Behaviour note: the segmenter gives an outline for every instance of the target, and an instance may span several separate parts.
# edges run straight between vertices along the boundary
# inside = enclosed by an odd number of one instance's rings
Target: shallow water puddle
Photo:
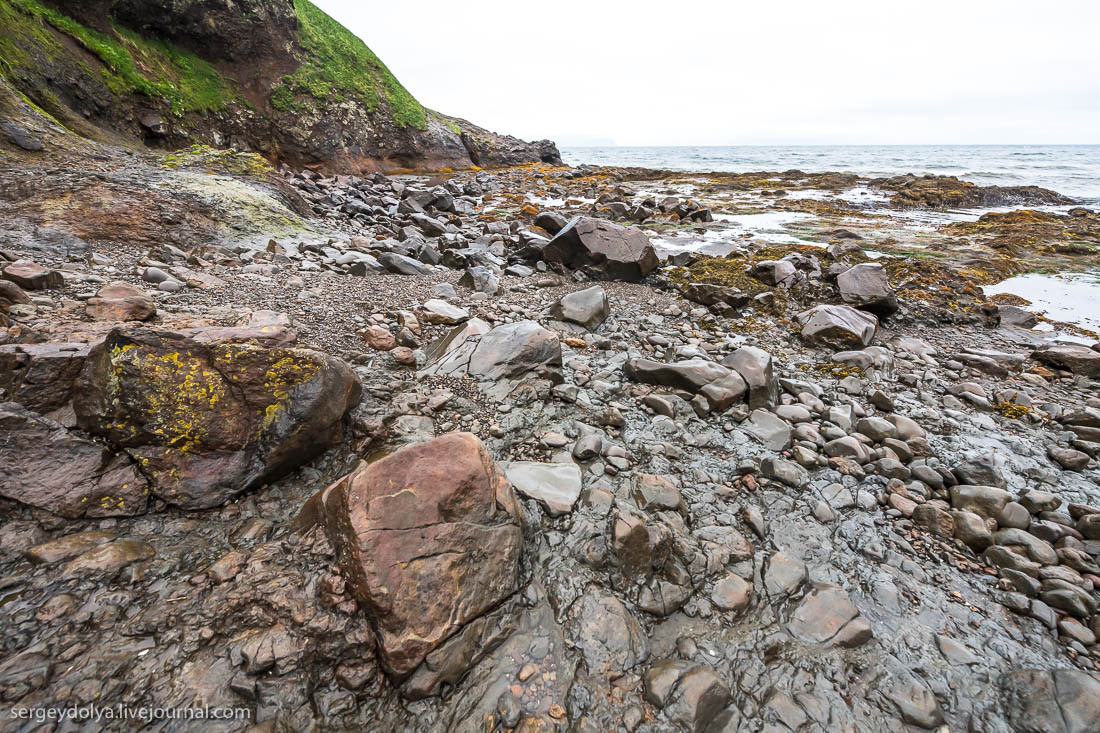
[[[1051,320],[1070,323],[1091,331],[1100,332],[1100,272],[1066,273],[1054,275],[1038,274],[1024,274],[983,288],[985,295],[990,296],[1005,293],[1017,295],[1031,302],[1027,309],[1036,312],[1045,311],[1044,315]],[[1060,334],[1073,340],[1092,343],[1092,339],[1083,339],[1067,334]],[[1040,324],[1040,330],[1053,330],[1049,324]]]

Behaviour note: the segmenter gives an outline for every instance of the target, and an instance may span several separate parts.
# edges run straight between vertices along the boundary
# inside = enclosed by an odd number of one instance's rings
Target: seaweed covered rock
[[[509,482],[497,468],[484,445],[471,433],[450,433],[425,443],[411,446],[371,464],[365,464],[311,500],[314,517],[320,518],[337,552],[342,573],[369,616],[378,636],[382,663],[390,674],[401,679],[411,675],[436,650],[458,635],[483,632],[475,621],[501,604],[517,590],[523,541],[522,512]],[[432,690],[431,680],[419,682],[418,689]]]
[[[93,347],[75,384],[73,405],[81,428],[134,456],[152,483],[152,492],[167,503],[190,509],[216,506],[250,488],[283,475],[340,440],[344,415],[358,402],[362,386],[350,367],[339,359],[309,350],[260,347],[233,343],[202,343],[175,333],[140,329],[117,328],[102,342]]]

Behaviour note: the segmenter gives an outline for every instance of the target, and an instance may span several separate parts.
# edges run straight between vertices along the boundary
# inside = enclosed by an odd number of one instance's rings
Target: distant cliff
[[[70,130],[94,139],[136,139],[154,147],[173,149],[198,143],[259,152],[273,161],[343,173],[390,169],[512,165],[532,161],[559,162],[558,150],[551,140],[527,143],[424,108],[362,41],[307,0],[0,0],[0,72],[14,89]]]

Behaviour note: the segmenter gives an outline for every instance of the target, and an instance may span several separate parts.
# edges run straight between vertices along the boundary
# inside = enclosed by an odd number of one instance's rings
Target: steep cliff
[[[103,140],[139,140],[153,147],[173,149],[198,143],[259,152],[272,161],[339,172],[357,172],[404,167],[424,168],[507,165],[533,161],[557,162],[559,154],[551,141],[527,143],[424,108],[362,41],[307,0],[0,0],[0,72],[20,93],[67,128],[86,137]]]

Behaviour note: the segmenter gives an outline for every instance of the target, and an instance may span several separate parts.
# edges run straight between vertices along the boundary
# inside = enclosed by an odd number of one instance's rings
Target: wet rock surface
[[[0,287],[0,311],[11,317],[0,352],[0,699],[6,705],[240,706],[250,717],[204,730],[599,730],[666,731],[1095,730],[1099,675],[1100,395],[1083,346],[1068,359],[1041,355],[1068,346],[1002,319],[965,285],[946,294],[898,261],[865,268],[861,240],[839,235],[829,249],[744,242],[744,252],[648,264],[647,248],[665,225],[712,230],[710,192],[684,193],[664,175],[550,167],[428,176],[331,177],[286,170],[283,178],[332,236],[270,236],[255,246],[171,238],[175,244],[94,239],[90,247],[2,248],[0,257],[37,289]],[[576,216],[588,217],[605,244],[612,219],[632,260],[581,247],[576,263],[544,253]],[[89,311],[90,301],[113,282],[128,283],[156,306],[141,325],[130,308]],[[848,177],[769,175],[767,186],[853,186]],[[723,193],[761,185],[754,178],[715,174],[710,183]],[[516,190],[567,203],[536,207]],[[917,183],[924,199],[954,186]],[[871,240],[874,227],[846,223]]]

